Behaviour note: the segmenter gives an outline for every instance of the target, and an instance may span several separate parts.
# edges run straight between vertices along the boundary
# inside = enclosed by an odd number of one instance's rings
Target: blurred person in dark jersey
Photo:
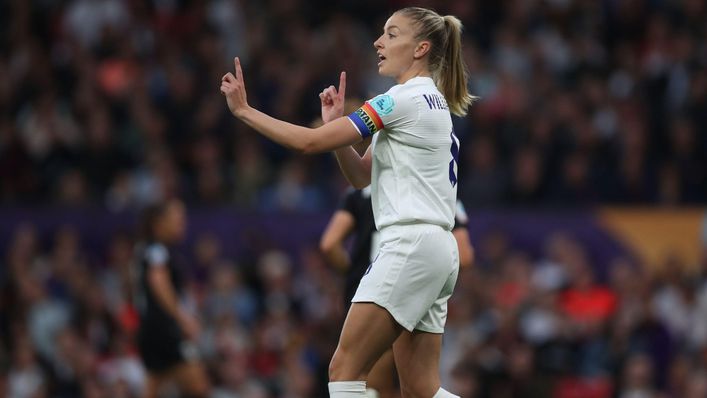
[[[360,190],[349,189],[341,201],[338,209],[332,217],[320,240],[320,248],[329,263],[341,272],[345,272],[345,305],[347,310],[362,278],[370,264],[375,260],[379,242],[379,235],[375,226],[371,201],[370,186]],[[367,385],[369,397],[387,398],[396,396],[396,372],[392,350],[388,350],[378,361],[369,374]],[[457,201],[455,221],[452,231],[459,248],[460,268],[467,268],[473,263],[473,249],[470,242],[467,226],[468,218],[461,201]],[[350,255],[346,250],[345,242],[352,235],[353,239]],[[357,147],[357,151],[364,153],[369,140],[366,140]]]
[[[196,318],[181,302],[180,297],[183,293],[184,271],[173,247],[184,239],[186,227],[186,212],[183,203],[178,200],[171,200],[148,208],[143,215],[143,241],[136,246],[137,281],[136,304],[140,318],[140,324],[137,335],[137,343],[141,358],[148,372],[148,378],[145,394],[147,398],[157,397],[162,387],[169,382],[176,384],[183,396],[193,398],[208,396],[210,387],[206,372],[200,361],[196,344],[200,331],[200,325]]]

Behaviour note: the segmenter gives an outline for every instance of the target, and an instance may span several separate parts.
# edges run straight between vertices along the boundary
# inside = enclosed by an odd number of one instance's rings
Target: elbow
[[[297,154],[304,155],[310,155],[314,153],[315,153],[312,148],[311,144],[307,143],[303,143],[303,144],[297,146],[293,148],[297,153]]]
[[[323,256],[328,260],[333,257],[333,253],[335,252],[336,244],[335,242],[328,239],[322,239],[319,245],[319,249]]]
[[[350,182],[353,188],[360,190],[368,186],[371,183],[369,181],[357,180],[352,180]]]
[[[313,155],[322,152],[315,149],[308,147],[304,147],[306,148],[298,149],[297,151],[299,154],[304,155]]]
[[[365,188],[371,184],[371,169],[370,164],[366,164],[365,159],[362,163],[362,167],[359,174],[356,175],[355,181],[350,181],[352,185],[355,189],[361,189]]]
[[[365,188],[371,184],[370,171],[364,170],[360,173],[357,173],[353,175],[347,175],[347,179],[352,186],[353,187],[358,190]]]
[[[352,175],[349,179],[350,184],[356,189],[359,190],[365,188],[371,184],[370,172],[366,173],[365,171],[359,175],[353,176]]]
[[[331,243],[327,240],[326,239],[322,239],[319,243],[319,249],[321,253],[326,255],[327,253],[331,251],[331,247],[332,247]]]
[[[317,154],[323,152],[319,146],[318,141],[311,137],[306,137],[305,139],[293,148],[298,154],[306,155],[310,155]]]

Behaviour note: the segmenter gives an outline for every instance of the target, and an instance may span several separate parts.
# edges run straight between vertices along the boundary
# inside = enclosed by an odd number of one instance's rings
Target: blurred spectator
[[[28,341],[22,340],[15,346],[12,361],[7,377],[7,386],[6,392],[9,397],[26,398],[41,398],[47,396],[47,382],[46,377],[39,365],[31,346]]]
[[[324,196],[319,188],[311,183],[309,177],[308,166],[303,159],[296,158],[285,164],[280,173],[279,177],[272,186],[265,189],[259,202],[259,205],[262,210],[273,210],[280,209],[288,211],[312,211],[323,208],[324,202]]]
[[[622,378],[622,385],[618,394],[618,398],[654,398],[659,397],[658,392],[653,385],[654,375],[654,370],[650,358],[645,355],[638,354],[629,358],[624,366]]]
[[[607,283],[601,283],[587,253],[592,247],[562,231],[548,234],[537,257],[513,240],[502,229],[490,228],[478,247],[479,266],[461,271],[449,311],[441,362],[442,378],[459,393],[482,398],[525,397],[611,397],[696,398],[704,395],[707,341],[703,321],[707,300],[705,280],[687,279],[678,257],[668,257],[663,269],[671,271],[652,275],[641,263],[623,256],[609,262]],[[133,235],[120,232],[106,235],[107,242],[88,249],[80,229],[61,225],[40,235],[31,225],[20,224],[6,252],[2,298],[0,341],[0,366],[7,370],[6,389],[8,397],[81,396],[139,397],[146,387],[146,372],[135,351],[135,317],[132,302],[130,266]],[[326,394],[327,365],[335,347],[342,319],[340,278],[329,269],[315,250],[315,241],[294,253],[278,249],[274,238],[263,237],[235,257],[226,256],[215,234],[198,230],[183,251],[194,254],[194,262],[187,275],[188,305],[203,318],[204,335],[197,343],[218,397],[308,397]]]
[[[304,124],[319,115],[318,91],[334,82],[341,69],[349,71],[349,96],[367,99],[387,84],[376,73],[372,43],[389,11],[408,2],[333,5],[299,0],[268,4],[221,0],[166,2],[102,0],[36,3],[13,1],[3,5],[0,68],[4,77],[0,90],[0,169],[14,168],[0,184],[0,201],[17,204],[22,198],[67,203],[105,203],[120,208],[141,205],[179,193],[196,202],[208,204],[231,202],[249,206],[262,197],[268,209],[333,206],[338,195],[338,173],[330,158],[321,158],[321,167],[302,167],[296,156],[279,147],[262,142],[228,114],[219,93],[208,88],[231,66],[235,54],[245,63],[250,99],[271,114]],[[461,137],[460,197],[471,206],[560,204],[570,206],[604,203],[657,203],[669,205],[707,202],[705,165],[707,97],[707,78],[703,21],[707,16],[707,8],[698,1],[621,3],[545,2],[464,5],[448,0],[433,3],[440,13],[457,13],[466,27],[465,44],[473,91],[481,97],[467,118],[455,120],[456,135]],[[169,161],[153,160],[153,152],[167,150]]]
[[[704,370],[697,370],[699,371],[692,372],[687,382],[686,391],[684,396],[687,398],[695,398],[707,395],[707,375]]]
[[[508,188],[505,185],[506,177],[505,175],[506,171],[502,169],[498,162],[498,155],[492,139],[484,134],[476,137],[466,148],[467,152],[463,157],[467,162],[464,166],[465,173],[460,175],[467,175],[460,184],[460,196],[467,198],[467,203],[471,206],[475,207],[484,206],[488,207],[498,205],[504,196]]]
[[[241,326],[252,326],[256,318],[258,307],[256,296],[244,283],[242,276],[234,264],[227,262],[217,264],[213,272],[209,285],[210,289],[205,302],[205,306],[206,314],[211,320],[216,321],[223,318],[235,318]]]
[[[272,114],[305,124],[319,116],[317,92],[335,81],[340,69],[349,72],[349,98],[368,98],[390,84],[376,74],[373,42],[390,10],[410,2],[234,1],[127,1],[113,0],[28,1],[0,1],[0,204],[9,205],[105,206],[119,212],[182,196],[193,205],[227,205],[271,211],[306,212],[334,206],[342,180],[330,156],[303,158],[263,141],[230,116],[214,86],[238,54],[247,70],[249,99]],[[707,63],[705,32],[707,3],[698,0],[644,2],[548,1],[464,2],[447,0],[430,2],[439,12],[457,14],[465,25],[465,56],[470,67],[472,92],[481,97],[466,118],[453,121],[461,143],[459,196],[470,207],[607,205],[611,204],[704,205],[707,200]],[[478,267],[461,273],[450,308],[442,361],[443,376],[460,396],[492,398],[507,396],[701,398],[707,396],[707,217],[699,278],[676,270],[687,266],[677,257],[666,259],[664,272],[653,275],[642,264],[623,258],[595,265],[582,242],[563,233],[552,235],[534,252],[496,228],[478,238]],[[131,290],[132,233],[118,233],[87,253],[80,231],[50,224],[52,231],[38,231],[31,225],[22,225],[3,243],[0,277],[0,390],[10,398],[69,396],[140,397],[146,374],[135,354],[133,334],[137,326]],[[215,385],[214,397],[264,398],[324,395],[328,361],[340,332],[338,278],[321,266],[321,260],[310,247],[295,255],[282,251],[267,236],[249,239],[242,255],[231,259],[223,254],[230,243],[199,234],[186,250],[197,260],[190,276],[192,306],[204,316],[203,355]]]

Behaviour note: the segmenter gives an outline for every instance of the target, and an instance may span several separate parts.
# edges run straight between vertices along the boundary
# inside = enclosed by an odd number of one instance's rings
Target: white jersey
[[[364,138],[376,133],[372,145],[372,167],[371,186],[372,206],[377,229],[396,224],[424,223],[438,225],[450,231],[454,223],[457,188],[457,160],[460,143],[454,134],[448,104],[430,77],[415,77],[366,102],[363,106],[348,117]]]

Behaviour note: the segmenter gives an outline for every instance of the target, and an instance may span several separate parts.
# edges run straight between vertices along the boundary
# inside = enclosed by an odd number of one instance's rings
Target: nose
[[[381,40],[383,36],[381,35],[373,44],[376,49],[382,49],[383,47]]]

